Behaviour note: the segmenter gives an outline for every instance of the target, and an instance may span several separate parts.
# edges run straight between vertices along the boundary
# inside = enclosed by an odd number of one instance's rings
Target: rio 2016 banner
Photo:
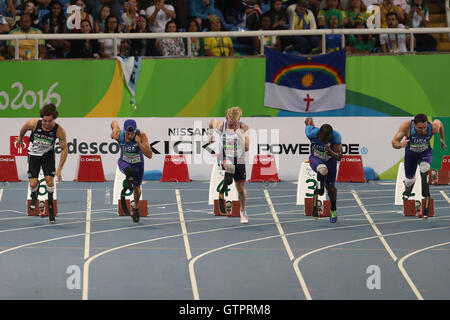
[[[145,170],[163,170],[165,156],[182,154],[186,157],[190,178],[194,180],[209,180],[212,165],[216,163],[215,147],[209,143],[208,128],[209,118],[138,118],[137,127],[148,135],[154,158],[145,160]],[[398,150],[392,148],[391,141],[401,123],[410,119],[409,117],[382,117],[358,118],[334,117],[332,118],[315,118],[315,125],[320,126],[325,123],[330,123],[334,129],[341,133],[344,154],[362,156],[363,165],[371,168],[384,179],[395,180],[398,166],[404,155],[404,149]],[[280,179],[285,180],[297,180],[301,163],[309,159],[310,143],[305,134],[304,118],[285,117],[269,118],[242,118],[249,125],[250,149],[246,155],[247,178],[251,177],[252,163],[256,155],[273,154],[276,162]],[[118,120],[121,127],[126,118],[61,118],[56,121],[66,130],[69,153],[63,172],[63,179],[72,181],[75,177],[80,155],[101,155],[105,176],[109,180],[113,180],[120,151],[118,144],[110,138],[112,120]],[[20,128],[26,120],[22,118],[0,119],[0,154],[7,155],[15,152],[14,137],[18,135]],[[20,179],[26,179],[27,165],[26,156],[16,156]],[[438,140],[434,144],[434,151],[441,149]],[[56,149],[58,164],[60,149],[58,145]]]
[[[341,117],[382,116],[410,116],[420,112],[435,117],[450,117],[450,95],[446,94],[450,75],[450,54],[401,56],[360,56],[346,57],[346,104],[343,109],[314,113],[300,113],[264,107],[265,57],[223,58],[213,58],[143,59],[136,84],[134,100],[122,77],[121,64],[115,60],[68,60],[14,61],[0,62],[0,73],[5,76],[0,79],[0,118],[38,117],[40,108],[49,101],[56,104],[61,117],[221,117],[229,106],[242,106],[246,117],[261,116],[283,117],[288,116]]]

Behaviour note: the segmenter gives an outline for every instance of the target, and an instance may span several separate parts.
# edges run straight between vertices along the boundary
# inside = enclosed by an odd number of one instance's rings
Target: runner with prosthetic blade
[[[429,122],[425,114],[417,114],[413,120],[402,123],[399,128],[392,141],[393,148],[398,149],[405,148],[404,166],[405,174],[405,190],[402,196],[403,200],[407,200],[411,194],[415,183],[415,173],[419,165],[422,188],[422,195],[425,199],[425,203],[423,215],[423,219],[427,219],[429,214],[430,202],[430,196],[428,176],[432,161],[433,153],[430,143],[430,141],[434,134],[439,134],[441,146],[444,151],[446,150],[444,127],[442,123],[439,119],[435,119],[433,122]]]
[[[330,200],[331,206],[330,223],[337,223],[337,209],[336,205],[337,199],[337,189],[335,185],[337,170],[337,161],[342,160],[342,139],[340,133],[334,130],[330,124],[323,124],[320,128],[316,128],[312,118],[308,117],[305,121],[305,134],[311,142],[311,154],[309,158],[310,166],[317,175],[318,185],[314,191],[313,198],[312,217],[318,220],[318,196],[324,194],[326,187]]]
[[[62,181],[61,173],[68,154],[68,150],[65,130],[58,124],[55,121],[58,116],[55,104],[51,103],[44,106],[40,111],[40,115],[41,119],[30,119],[21,128],[19,135],[16,139],[18,145],[22,145],[23,138],[27,131],[31,131],[28,149],[28,175],[31,192],[30,210],[34,211],[38,201],[39,173],[42,168],[47,188],[48,198],[48,206],[49,220],[51,224],[55,224],[54,197],[53,199],[54,189],[54,177],[56,174],[58,182]],[[60,159],[58,168],[55,167],[55,148],[56,138],[58,140],[61,151]]]
[[[214,135],[219,143],[218,154],[218,159],[219,164],[225,171],[224,181],[222,187],[219,191],[219,208],[222,214],[226,214],[226,210],[224,202],[224,194],[228,186],[235,182],[238,193],[240,204],[240,222],[244,224],[248,223],[248,217],[246,211],[246,190],[245,186],[246,178],[245,154],[249,149],[249,138],[248,134],[249,126],[240,120],[243,111],[238,107],[232,107],[226,111],[226,121],[220,121],[216,119],[212,119],[209,124],[210,136],[210,143],[214,140]]]
[[[126,201],[125,196],[128,191],[133,191],[134,200],[133,215],[132,213],[133,222],[139,222],[139,201],[141,194],[141,187],[144,171],[144,155],[151,160],[152,156],[152,151],[148,142],[148,138],[146,134],[138,129],[135,120],[129,119],[124,122],[124,130],[122,130],[115,119],[111,124],[111,130],[112,128],[111,138],[117,141],[119,144],[121,152],[118,162],[119,170],[126,176],[125,185],[121,193],[121,203],[124,214],[129,216],[130,213],[126,205]]]

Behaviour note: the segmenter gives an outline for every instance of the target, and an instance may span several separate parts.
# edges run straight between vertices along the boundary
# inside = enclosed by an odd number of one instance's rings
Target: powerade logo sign
[[[278,154],[307,155],[311,153],[311,144],[257,144],[257,154],[265,154],[263,153]],[[343,154],[358,155],[360,154],[360,144],[342,144]],[[367,154],[368,150],[366,147],[361,148],[361,153]]]

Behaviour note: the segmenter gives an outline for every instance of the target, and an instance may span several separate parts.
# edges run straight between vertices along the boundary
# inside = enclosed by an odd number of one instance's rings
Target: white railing
[[[38,59],[38,40],[58,40],[97,39],[113,39],[114,56],[117,56],[117,39],[133,39],[184,38],[188,38],[188,55],[190,55],[190,38],[221,37],[258,37],[262,40],[264,36],[295,36],[318,35],[322,36],[322,53],[326,53],[326,35],[333,34],[347,35],[352,34],[407,34],[411,35],[416,34],[423,34],[450,33],[450,27],[444,28],[408,28],[402,29],[386,28],[364,29],[327,29],[305,30],[287,30],[247,31],[215,32],[187,32],[165,33],[98,33],[82,34],[83,33],[42,34],[0,35],[0,40],[15,40],[15,59],[19,59],[19,40],[35,40],[35,59]],[[410,36],[410,52],[414,52],[414,37]],[[261,40],[261,55],[264,55],[264,46]],[[345,47],[345,37],[342,37],[342,47]]]
[[[450,27],[450,0],[446,0],[445,7],[447,22],[447,26]],[[450,38],[450,32],[449,34],[449,40]]]

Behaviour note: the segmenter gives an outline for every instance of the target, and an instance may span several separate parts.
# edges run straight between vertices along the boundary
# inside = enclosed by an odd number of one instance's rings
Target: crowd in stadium
[[[0,34],[111,33],[180,32],[217,31],[333,29],[342,28],[367,28],[371,14],[366,10],[370,6],[378,5],[382,28],[425,28],[430,21],[427,3],[434,0],[176,0],[0,0]],[[121,56],[219,56],[250,55],[259,54],[261,46],[259,37],[207,37],[193,38],[188,42],[186,38],[138,39],[118,40],[116,52]],[[109,58],[114,56],[114,41],[110,39],[86,40],[39,40],[37,56],[42,59],[67,58]],[[297,54],[313,54],[322,52],[322,46],[326,45],[326,52],[342,49],[342,35],[331,34],[326,36],[326,44],[322,43],[322,36],[279,36],[263,37],[264,45],[285,52]],[[374,52],[390,52],[399,53],[409,51],[410,40],[407,34],[383,34],[379,35],[345,35],[346,48],[348,52],[366,54]],[[414,51],[436,51],[436,40],[430,34],[415,34],[414,39]],[[36,55],[35,40],[19,40],[19,59],[33,59]],[[0,44],[0,59],[15,59],[15,40],[2,40]],[[80,16],[80,25],[74,24],[76,13]],[[79,11],[67,10],[74,5],[78,6]]]

